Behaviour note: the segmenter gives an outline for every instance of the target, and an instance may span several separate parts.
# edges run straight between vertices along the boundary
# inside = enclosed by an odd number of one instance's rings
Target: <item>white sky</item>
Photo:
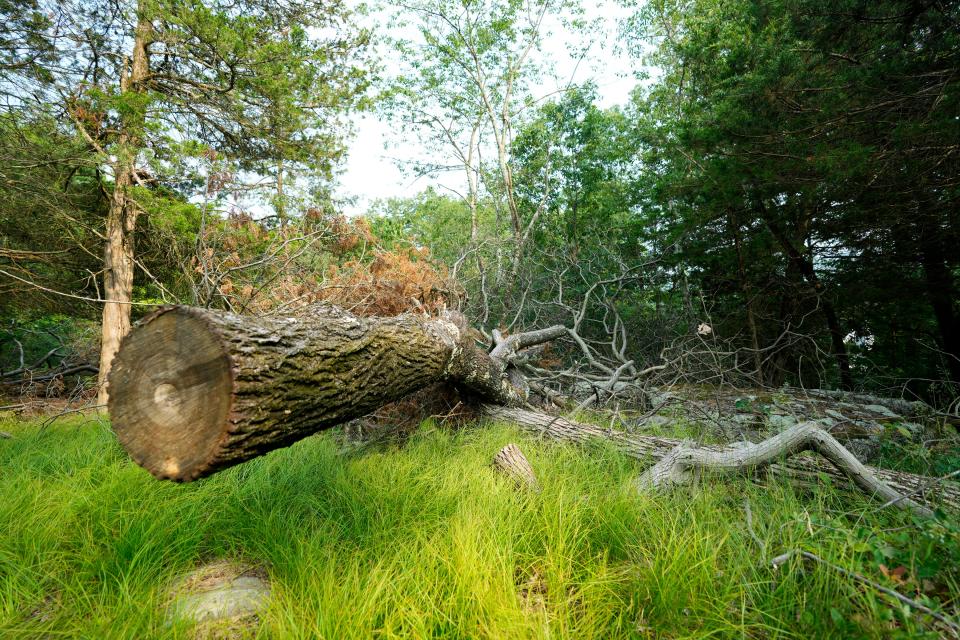
[[[413,131],[395,131],[388,122],[380,120],[374,113],[356,117],[355,124],[356,134],[350,145],[349,154],[338,195],[342,197],[356,197],[356,204],[347,207],[347,214],[363,214],[373,200],[390,197],[404,197],[414,195],[432,184],[441,187],[448,180],[450,186],[459,188],[459,174],[434,178],[416,178],[401,171],[400,166],[421,156],[424,146]],[[635,62],[617,46],[618,19],[624,15],[624,10],[612,2],[604,0],[587,7],[586,19],[601,19],[601,35],[592,45],[587,58],[578,65],[569,57],[567,45],[573,35],[558,29],[544,45],[544,55],[552,58],[563,85],[573,76],[574,85],[591,80],[598,85],[599,106],[608,107],[625,103],[630,92],[637,82],[634,76]],[[542,88],[543,95],[556,92],[559,84],[550,80]],[[387,74],[392,71],[389,57],[384,55]]]

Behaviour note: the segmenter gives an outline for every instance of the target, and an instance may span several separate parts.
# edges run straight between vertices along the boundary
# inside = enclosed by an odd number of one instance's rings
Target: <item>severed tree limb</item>
[[[46,382],[61,377],[84,373],[98,373],[99,369],[97,366],[89,363],[83,363],[79,364],[65,366],[57,369],[51,370],[43,375],[41,375],[13,380],[4,380],[0,381],[0,386],[12,386],[40,382]]]
[[[806,450],[815,451],[828,460],[857,486],[869,495],[876,495],[901,508],[909,510],[919,516],[929,518],[934,515],[932,510],[915,502],[878,479],[873,473],[835,439],[813,421],[798,424],[759,443],[747,443],[721,451],[695,447],[688,443],[682,443],[640,476],[638,483],[641,488],[663,489],[675,485],[689,484],[700,471],[708,470],[716,473],[740,474]]]
[[[643,461],[660,460],[668,456],[682,444],[680,440],[651,436],[637,435],[576,422],[560,417],[522,409],[487,404],[482,407],[483,415],[489,418],[515,424],[531,434],[555,440],[584,444],[597,440],[610,441],[627,456]],[[947,482],[937,484],[928,477],[902,472],[864,467],[871,474],[900,496],[917,492],[928,505],[940,504],[960,510],[960,486]],[[772,461],[762,469],[777,476],[816,482],[824,475],[841,486],[857,486],[845,473],[826,460],[804,456],[794,456],[788,459]],[[718,452],[730,451],[730,447],[705,446],[700,449]]]
[[[503,337],[499,330],[493,329],[494,346],[489,357],[507,362],[522,349],[548,342],[567,335],[571,332],[564,325],[556,325],[546,328]]]
[[[539,485],[530,463],[516,444],[510,443],[501,449],[493,458],[492,466],[497,471],[514,481],[519,488],[525,488],[535,491],[539,491]]]

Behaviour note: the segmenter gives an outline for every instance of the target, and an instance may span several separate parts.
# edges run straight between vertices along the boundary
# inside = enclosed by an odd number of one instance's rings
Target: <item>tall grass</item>
[[[586,450],[527,439],[502,424],[450,433],[425,425],[404,447],[341,455],[334,437],[318,436],[188,486],[158,482],[126,459],[106,425],[66,422],[41,431],[36,424],[6,424],[14,439],[0,441],[0,637],[185,638],[191,630],[164,621],[169,584],[208,559],[231,558],[263,566],[271,578],[272,597],[255,635],[264,638],[702,638],[921,637],[929,623],[827,568],[790,564],[774,572],[768,558],[797,546],[883,582],[874,553],[885,532],[914,526],[904,514],[876,512],[877,504],[842,495],[826,487],[812,492],[720,479],[666,495],[640,495],[631,487],[640,467],[602,445]],[[533,464],[543,491],[525,495],[490,470],[491,456],[508,441],[517,441]],[[766,551],[749,535],[744,518],[744,500],[752,507],[755,531]],[[946,588],[955,600],[958,586],[948,571]]]

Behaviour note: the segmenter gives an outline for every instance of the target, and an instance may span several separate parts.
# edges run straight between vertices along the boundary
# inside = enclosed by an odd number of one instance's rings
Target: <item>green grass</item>
[[[948,611],[957,604],[956,529],[939,524],[918,527],[903,513],[877,513],[876,504],[823,488],[812,492],[720,479],[665,495],[639,495],[630,484],[642,467],[601,445],[587,450],[528,439],[507,427],[494,425],[450,434],[425,425],[404,447],[342,455],[333,436],[318,436],[188,486],[158,482],[125,458],[106,424],[61,421],[41,432],[36,423],[0,423],[14,438],[0,441],[0,638],[187,638],[189,628],[165,624],[164,604],[170,582],[204,561],[227,557],[264,566],[274,593],[256,635],[263,638],[692,638],[933,637],[928,622],[829,569],[792,562],[773,572],[767,559],[797,546],[888,585],[879,564],[904,564],[908,582],[897,587]],[[509,441],[519,442],[540,477],[542,493],[524,496],[489,469],[492,454]],[[767,547],[763,553],[745,526],[744,500],[751,502],[756,533]]]

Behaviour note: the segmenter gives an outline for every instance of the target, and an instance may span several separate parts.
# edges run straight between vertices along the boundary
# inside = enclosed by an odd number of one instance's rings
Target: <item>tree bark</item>
[[[109,400],[107,382],[113,360],[123,338],[129,332],[135,261],[134,234],[139,208],[129,193],[136,179],[136,158],[141,142],[146,113],[140,108],[135,108],[121,120],[121,130],[117,148],[117,160],[114,164],[114,184],[107,215],[103,279],[105,301],[102,316],[100,361],[98,383],[98,405],[107,405]],[[142,1],[138,7],[138,23],[136,28],[129,74],[125,72],[120,80],[121,93],[144,91],[143,83],[149,75],[149,46],[153,27],[146,15]]]
[[[525,456],[516,444],[511,443],[502,448],[494,457],[492,465],[495,470],[512,480],[520,488],[525,488],[535,492],[539,490],[539,485],[532,467]]]
[[[434,320],[412,316],[360,319],[334,307],[318,306],[300,318],[257,318],[187,307],[164,307],[143,320],[122,343],[109,378],[110,412],[117,437],[136,462],[160,478],[187,482],[282,447],[313,433],[363,415],[433,383],[447,380],[481,397],[507,406],[525,402],[525,385],[505,374],[510,355],[523,341],[513,340],[495,359],[476,347],[461,316],[453,314]]]
[[[98,396],[98,405],[108,404],[107,378],[113,360],[123,338],[129,332],[131,325],[130,320],[134,270],[134,232],[138,210],[128,197],[127,193],[132,181],[131,170],[126,168],[117,173],[107,219],[107,231],[104,252],[103,295],[108,302],[104,303],[102,317]]]
[[[754,312],[753,297],[747,277],[740,227],[740,222],[732,211],[728,214],[727,221],[733,237],[737,257],[739,286],[744,299],[744,304],[748,329],[750,334],[755,373],[758,384],[762,385],[765,381],[762,356],[759,343],[759,335]]]

